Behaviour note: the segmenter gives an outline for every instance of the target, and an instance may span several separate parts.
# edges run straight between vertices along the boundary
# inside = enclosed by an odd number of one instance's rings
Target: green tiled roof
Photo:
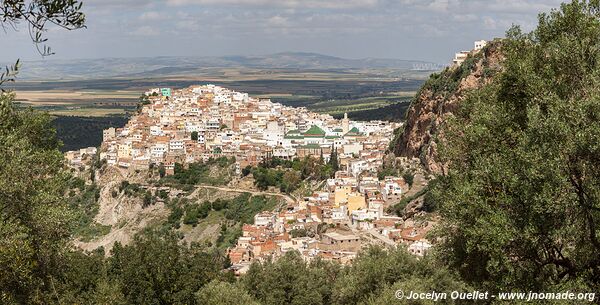
[[[325,131],[319,127],[315,125],[312,125],[310,129],[305,132],[304,135],[305,137],[310,136],[315,137],[313,136],[320,137],[324,137],[325,135]]]
[[[306,144],[308,145],[298,146],[301,148],[313,149],[317,149],[320,148],[320,145],[316,144]]]
[[[289,135],[285,135],[284,138],[287,139],[304,139],[304,136],[298,135],[293,135],[287,134]]]
[[[358,128],[354,127],[349,131],[347,131],[349,132],[345,134],[347,135],[361,135],[361,134]]]
[[[283,137],[286,139],[303,139],[304,137],[300,132],[299,130],[291,130]]]

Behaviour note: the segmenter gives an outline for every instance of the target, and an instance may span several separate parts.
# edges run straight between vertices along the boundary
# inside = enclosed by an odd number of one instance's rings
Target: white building
[[[183,140],[172,139],[169,143],[169,150],[172,151],[183,151],[185,146],[184,147],[184,142]]]
[[[424,256],[430,250],[432,246],[428,241],[424,240],[420,240],[415,242],[408,246],[408,251],[412,254],[418,256]]]
[[[477,51],[481,50],[482,49],[487,45],[487,41],[484,40],[474,41],[474,50]]]
[[[274,224],[276,220],[276,215],[272,213],[267,212],[263,212],[263,213],[256,214],[254,218],[254,225],[259,226],[268,226]]]
[[[452,61],[454,65],[460,65],[465,61],[468,56],[470,52],[468,51],[460,51],[462,52],[455,53],[455,55],[453,61]]]

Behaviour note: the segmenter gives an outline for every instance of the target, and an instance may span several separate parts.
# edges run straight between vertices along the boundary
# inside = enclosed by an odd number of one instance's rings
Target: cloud
[[[561,0],[84,0],[83,9],[88,18],[88,28],[83,32],[100,46],[110,45],[115,47],[103,52],[118,50],[121,54],[151,56],[161,54],[202,52],[214,54],[247,54],[252,52],[267,53],[273,50],[290,50],[321,51],[340,56],[351,54],[356,57],[375,57],[380,56],[445,60],[458,49],[471,47],[472,40],[500,37],[511,24],[520,24],[526,30],[531,30],[536,24],[537,13],[559,7]],[[185,48],[174,48],[168,44],[153,44],[157,39],[131,39],[138,37],[154,37],[158,35],[167,35]],[[68,39],[75,34],[68,32],[48,32],[52,42],[57,37]],[[0,55],[13,57],[26,49],[19,47],[17,51],[0,50]],[[21,34],[26,42],[29,38],[25,30],[13,35]],[[85,53],[77,57],[87,57]]]
[[[156,21],[165,19],[166,17],[165,15],[155,11],[147,11],[149,12],[144,12],[138,19],[142,21]]]
[[[272,17],[267,20],[268,25],[278,27],[288,26],[289,25],[288,20],[288,18],[277,15]]]
[[[497,28],[497,24],[495,20],[492,18],[488,16],[487,16],[483,18],[484,26],[487,29],[495,29]]]
[[[266,6],[273,7],[296,8],[304,8],[339,9],[355,8],[368,7],[375,7],[379,2],[379,0],[167,0],[167,4],[176,6],[187,5],[220,5],[243,6]]]
[[[156,36],[160,35],[160,31],[157,29],[153,27],[149,26],[142,26],[138,28],[131,32],[132,35],[137,36]]]
[[[427,6],[428,9],[439,12],[447,12],[450,5],[450,1],[448,0],[434,0],[434,1],[430,3]]]
[[[479,20],[479,18],[477,15],[473,14],[453,14],[452,17],[453,20],[460,22],[471,22]]]
[[[125,0],[127,1],[119,0],[85,0],[83,6],[84,11],[87,7],[96,8],[137,8],[146,6],[150,6],[157,2],[156,0]]]
[[[557,8],[562,1],[558,0],[543,1],[535,0],[524,1],[520,0],[494,0],[496,1],[484,2],[482,3],[482,7],[486,9],[487,12],[506,13],[531,14],[536,14],[540,12],[545,12],[549,11],[553,8]]]

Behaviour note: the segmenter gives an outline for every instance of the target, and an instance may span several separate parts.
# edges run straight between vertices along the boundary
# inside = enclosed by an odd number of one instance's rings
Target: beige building
[[[335,188],[334,197],[334,204],[337,208],[341,205],[346,205],[348,202],[348,197],[352,190],[351,186],[338,186]]]
[[[361,194],[356,192],[351,192],[353,193],[348,194],[347,205],[347,207],[349,215],[351,215],[353,211],[354,211],[367,208],[366,201],[366,200],[365,196]]]
[[[318,247],[322,250],[337,251],[353,251],[355,252],[359,250],[361,246],[360,238],[355,235],[345,235],[336,232],[324,233],[321,242]]]

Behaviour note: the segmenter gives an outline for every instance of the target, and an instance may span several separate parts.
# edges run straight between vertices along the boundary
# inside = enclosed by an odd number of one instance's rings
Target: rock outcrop
[[[501,70],[502,55],[500,50],[502,41],[491,41],[485,48],[480,51],[471,53],[462,65],[450,67],[438,74],[433,74],[418,92],[408,111],[403,132],[397,139],[394,148],[395,155],[411,158],[419,158],[426,169],[433,173],[443,173],[446,167],[438,159],[438,141],[443,138],[443,122],[457,110],[467,91],[479,88],[491,81],[496,73]]]

